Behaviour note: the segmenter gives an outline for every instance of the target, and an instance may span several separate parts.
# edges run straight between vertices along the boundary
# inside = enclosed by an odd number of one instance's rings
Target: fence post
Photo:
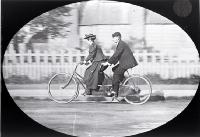
[[[36,50],[36,57],[35,55],[36,59],[36,72],[35,70],[36,74],[36,79],[39,80],[40,80],[40,51],[38,50]]]

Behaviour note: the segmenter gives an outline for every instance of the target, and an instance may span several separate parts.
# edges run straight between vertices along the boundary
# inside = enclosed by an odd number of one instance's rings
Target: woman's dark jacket
[[[85,61],[91,61],[92,63],[92,65],[87,68],[84,75],[84,83],[85,83],[87,88],[90,89],[95,89],[93,90],[97,89],[98,84],[102,82],[98,79],[101,77],[99,73],[100,67],[101,67],[101,63],[105,61],[106,60],[106,56],[104,55],[102,50],[99,46],[94,43],[93,44],[89,46],[89,54],[86,58]]]

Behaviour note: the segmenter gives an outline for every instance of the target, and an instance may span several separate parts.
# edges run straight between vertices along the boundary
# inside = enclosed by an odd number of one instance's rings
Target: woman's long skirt
[[[101,63],[104,61],[94,61],[91,66],[89,66],[86,70],[84,74],[84,78],[83,79],[87,89],[91,89],[95,90],[98,89],[98,84],[101,84],[102,83],[104,78],[104,74],[100,73],[99,72],[101,65]]]

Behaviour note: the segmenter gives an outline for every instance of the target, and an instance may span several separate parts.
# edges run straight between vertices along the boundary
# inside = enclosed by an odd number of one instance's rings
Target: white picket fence
[[[3,69],[3,75],[5,79],[13,75],[27,75],[30,79],[39,80],[42,78],[44,78],[60,72],[72,73],[74,69],[76,64],[85,58],[89,54],[86,52],[82,52],[76,50],[72,51],[67,52],[63,51],[57,52],[55,51],[42,53],[38,51],[32,54],[30,50],[26,53],[18,53],[7,51],[4,56]],[[145,51],[137,51],[133,53],[139,63],[139,65],[129,70],[129,73],[134,74],[139,74],[143,75],[150,74],[159,74],[163,78],[167,78],[190,77],[191,74],[200,75],[200,64],[199,60],[181,60],[177,57],[173,55],[165,55],[161,53],[149,53]],[[85,70],[87,66],[81,65],[83,66],[78,67],[77,72],[83,76]],[[105,72],[110,75],[113,75],[110,67]],[[110,56],[113,54],[113,50],[108,53],[104,52],[106,56]]]

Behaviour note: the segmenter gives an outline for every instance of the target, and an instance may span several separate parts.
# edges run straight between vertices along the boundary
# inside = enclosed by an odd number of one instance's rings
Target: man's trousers
[[[118,65],[112,68],[113,73],[114,71],[112,82],[112,86],[113,90],[116,94],[117,97],[118,95],[119,87],[121,80],[122,82],[124,78],[124,74],[126,70],[122,68]]]

